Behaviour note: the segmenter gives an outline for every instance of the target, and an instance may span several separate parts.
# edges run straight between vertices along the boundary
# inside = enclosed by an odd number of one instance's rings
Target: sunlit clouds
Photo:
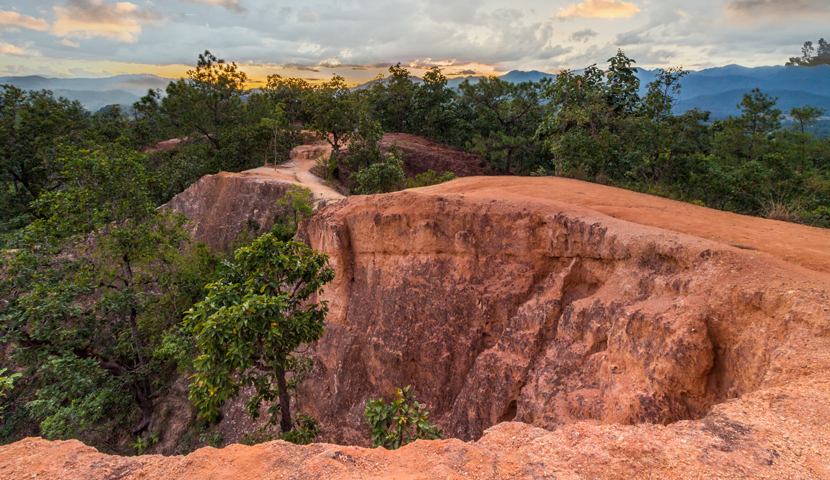
[[[100,0],[70,0],[67,4],[53,7],[57,19],[52,26],[52,32],[59,37],[84,38],[102,37],[122,42],[131,43],[137,42],[143,25],[161,22],[161,17],[150,8],[140,8],[131,2],[120,2],[113,5]]]
[[[692,69],[736,63],[749,66],[781,64],[798,53],[804,41],[829,36],[828,23],[830,0],[514,0],[303,0],[38,0],[5,0],[0,11],[0,75],[72,76],[79,71],[99,75],[139,70],[166,76],[172,70],[164,65],[192,65],[204,50],[242,66],[259,80],[273,72],[320,82],[336,71],[353,83],[365,82],[398,62],[419,74],[437,65],[448,75],[486,75],[518,70],[537,70],[554,73],[564,69],[577,69],[604,62],[622,48],[642,69],[682,65]]]
[[[0,28],[18,27],[32,30],[41,31],[48,30],[49,24],[45,20],[32,17],[33,16],[22,15],[16,12],[0,11]]]
[[[566,18],[575,16],[589,18],[625,18],[630,17],[640,12],[640,8],[635,4],[623,1],[613,0],[588,0],[582,3],[570,5],[554,15],[557,18]]]

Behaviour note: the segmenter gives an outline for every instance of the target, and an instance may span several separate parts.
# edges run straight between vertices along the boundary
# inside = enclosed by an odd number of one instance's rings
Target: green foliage
[[[415,177],[406,180],[406,188],[416,188],[440,184],[457,178],[453,172],[445,172],[443,175],[439,176],[433,170],[429,170],[421,174],[416,174]]]
[[[240,443],[246,445],[254,445],[280,439],[290,443],[301,445],[307,445],[313,443],[314,439],[319,435],[320,431],[319,423],[313,418],[307,415],[300,414],[293,429],[283,434],[277,434],[267,431],[269,425],[264,425],[259,428],[257,432],[251,433],[244,433]]]
[[[285,194],[277,201],[283,210],[277,217],[271,232],[277,240],[284,241],[290,241],[294,237],[301,222],[313,215],[312,193],[309,189],[298,185],[291,185]]]
[[[400,189],[405,179],[401,157],[401,152],[394,144],[385,155],[385,159],[381,162],[375,163],[361,169],[353,175],[356,185],[354,192],[355,194],[364,195],[384,193],[395,191]]]
[[[541,96],[545,83],[537,83],[527,82],[519,84],[512,84],[494,77],[486,77],[475,84],[465,81],[459,88],[461,95],[459,99],[460,107],[471,135],[468,144],[470,150],[481,155],[494,170],[508,174],[528,169],[545,154],[542,143],[536,137],[536,126],[541,119],[544,112]]]
[[[418,439],[434,440],[442,438],[443,432],[435,426],[429,425],[428,414],[423,405],[417,402],[410,385],[404,388],[396,390],[396,397],[391,403],[387,404],[381,399],[368,401],[365,413],[365,418],[371,430],[373,447],[383,447],[387,449],[396,449]]]
[[[332,147],[332,157],[337,159],[341,148],[349,142],[354,135],[360,119],[360,111],[357,97],[348,88],[343,77],[334,74],[331,80],[322,84],[319,89],[307,91],[304,97],[309,119],[309,127],[317,136],[326,140]]]
[[[158,432],[151,432],[153,433],[148,433],[141,436],[137,437],[133,444],[133,446],[136,450],[137,455],[141,456],[146,450],[156,444],[159,440],[159,436]]]
[[[357,170],[382,161],[382,155],[379,143],[382,139],[383,135],[383,130],[380,123],[372,120],[365,114],[363,114],[358,124],[357,130],[350,141],[348,150],[349,154],[348,162],[350,167]]]
[[[285,112],[285,108],[284,104],[279,103],[269,115],[260,119],[261,126],[268,128],[271,137],[269,141],[268,151],[273,152],[273,161],[275,165],[289,159],[290,152],[295,146],[299,144],[300,130],[289,122],[289,117]]]
[[[320,427],[318,422],[313,418],[307,415],[299,415],[295,427],[291,430],[282,435],[281,439],[287,442],[299,445],[307,445],[313,443],[315,439],[320,433]]]
[[[37,214],[29,206],[44,190],[53,190],[60,187],[60,181],[53,176],[56,168],[52,162],[55,155],[55,147],[61,143],[79,145],[81,134],[85,132],[93,136],[89,130],[92,125],[91,116],[78,102],[71,102],[63,98],[55,99],[50,91],[26,92],[9,85],[0,85],[0,235],[23,227],[32,221]]]
[[[269,424],[275,424],[279,412],[281,432],[289,432],[293,427],[289,407],[289,395],[300,378],[297,374],[310,367],[309,361],[295,356],[294,352],[302,345],[320,339],[324,330],[324,319],[329,307],[325,302],[312,301],[324,285],[333,279],[335,273],[328,266],[328,257],[313,250],[301,243],[280,241],[271,234],[265,234],[248,246],[237,249],[233,262],[227,264],[224,277],[206,287],[208,292],[204,300],[187,312],[187,321],[193,331],[200,353],[194,364],[196,373],[190,396],[204,418],[215,420],[224,401],[238,396],[243,385],[253,387],[254,393],[246,405],[251,416],[257,418],[262,402],[271,402]],[[286,376],[291,372],[296,373],[291,379]]]
[[[33,207],[40,218],[19,232],[13,243],[17,250],[7,261],[8,277],[2,282],[2,292],[10,300],[0,312],[0,330],[5,341],[19,346],[12,357],[35,370],[35,399],[28,404],[44,435],[50,438],[78,438],[99,445],[131,423],[137,435],[149,425],[155,391],[164,385],[164,372],[174,357],[182,357],[189,348],[175,327],[181,320],[181,312],[191,304],[193,295],[202,290],[196,279],[207,273],[194,269],[201,264],[185,258],[179,250],[188,240],[183,217],[155,209],[150,194],[152,179],[144,167],[144,156],[116,146],[91,150],[63,148],[55,161],[64,188],[41,193]]]
[[[8,395],[14,387],[14,383],[15,379],[20,377],[23,375],[20,373],[16,373],[6,376],[4,376],[7,370],[8,369],[4,368],[0,370],[0,419],[1,419],[6,406],[5,405],[5,400],[8,396]]]

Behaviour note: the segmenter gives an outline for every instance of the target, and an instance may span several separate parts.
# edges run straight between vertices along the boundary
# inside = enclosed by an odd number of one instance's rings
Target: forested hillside
[[[202,372],[192,394],[195,404],[216,414],[218,400],[239,392],[239,386],[222,384],[220,360],[196,355],[211,348],[210,330],[193,318],[209,323],[212,305],[224,305],[241,321],[260,314],[238,307],[238,298],[257,298],[264,310],[278,304],[262,298],[272,288],[281,303],[292,296],[262,278],[259,262],[284,265],[293,254],[314,264],[307,271],[324,273],[319,280],[293,272],[317,288],[331,276],[324,261],[291,240],[299,222],[311,212],[301,190],[282,200],[286,210],[272,233],[251,243],[261,232],[252,224],[249,236],[238,239],[236,256],[191,244],[183,218],[158,207],[205,175],[282,161],[310,133],[332,144],[331,156],[319,159],[319,174],[355,194],[373,194],[438,183],[453,176],[426,175],[406,180],[399,149],[378,147],[384,131],[413,134],[478,155],[483,169],[491,175],[562,176],[616,186],[739,213],[830,228],[830,140],[816,138],[809,130],[826,112],[806,104],[781,112],[773,97],[758,89],[735,99],[740,115],[717,121],[699,108],[676,114],[677,98],[687,73],[679,69],[659,70],[645,86],[638,78],[635,63],[621,51],[602,68],[592,67],[536,82],[512,83],[493,77],[451,88],[438,67],[417,83],[399,63],[384,81],[353,91],[339,75],[320,85],[273,75],[264,88],[249,92],[243,71],[205,51],[188,77],[169,84],[164,92],[151,90],[128,110],[116,107],[95,114],[48,91],[27,91],[5,85],[0,98],[0,231],[3,251],[0,314],[0,377],[15,370],[23,375],[2,383],[0,441],[9,442],[32,434],[54,439],[78,438],[103,450],[142,453],[162,425],[150,425],[159,397],[180,377]],[[279,343],[283,357],[274,365],[257,356],[281,384],[275,389],[259,377],[247,379],[257,391],[256,403],[273,401],[295,387],[285,380],[285,370],[304,367],[289,356],[296,344]],[[280,417],[283,436],[294,426],[300,443],[314,437],[313,421]],[[292,339],[312,342],[320,327],[320,308]],[[192,447],[211,442],[207,433],[215,414],[193,426]],[[157,148],[159,142],[177,138],[175,148]],[[239,374],[259,364],[238,361]],[[212,350],[234,359],[243,348],[227,352]],[[239,335],[234,326],[221,335]]]

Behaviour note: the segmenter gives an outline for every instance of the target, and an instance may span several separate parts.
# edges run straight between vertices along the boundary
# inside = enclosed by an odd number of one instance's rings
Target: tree
[[[238,69],[235,63],[226,63],[206,50],[199,58],[196,69],[187,72],[189,79],[170,83],[167,88],[167,96],[161,101],[162,109],[176,127],[181,137],[194,136],[203,136],[218,150],[223,146],[223,142],[233,129],[240,125],[244,109],[242,98],[245,92],[245,85],[248,79],[246,74]]]
[[[445,143],[452,143],[457,141],[457,133],[458,116],[453,104],[456,95],[454,90],[448,87],[448,80],[437,66],[424,73],[423,83],[415,89],[410,123],[411,123],[412,132]]]
[[[33,212],[28,205],[39,197],[42,191],[56,188],[60,185],[55,181],[52,161],[56,144],[64,143],[78,145],[82,143],[82,134],[90,127],[90,114],[77,102],[71,102],[63,98],[55,99],[50,91],[24,91],[10,85],[0,85],[0,203],[0,233],[23,227],[33,219]]]
[[[1,420],[6,406],[5,404],[5,400],[8,396],[8,394],[14,387],[14,383],[15,379],[20,377],[23,375],[20,373],[15,373],[8,376],[3,376],[7,370],[8,369],[4,368],[0,369],[0,418]]]
[[[390,76],[383,80],[378,79],[371,88],[369,94],[369,101],[375,114],[381,123],[385,131],[391,131],[402,133],[410,129],[408,124],[412,117],[413,100],[416,88],[409,71],[399,63],[388,68]]]
[[[314,91],[312,85],[303,79],[295,78],[285,78],[279,75],[276,74],[268,76],[266,86],[263,91],[273,102],[283,104],[289,123],[294,123],[307,120],[307,115],[303,102],[304,98],[309,92]]]
[[[258,238],[251,245],[236,249],[233,262],[226,264],[226,273],[222,279],[207,286],[207,296],[187,313],[186,317],[195,337],[200,354],[194,362],[196,373],[190,396],[204,418],[215,420],[224,401],[238,396],[243,386],[253,387],[254,392],[246,405],[250,415],[256,419],[262,402],[271,402],[269,424],[275,424],[280,413],[279,425],[284,435],[294,427],[290,409],[290,394],[298,380],[297,374],[308,366],[296,353],[299,346],[318,340],[324,332],[324,322],[328,307],[327,302],[315,302],[323,286],[334,278],[334,271],[328,265],[328,257],[296,241],[282,242],[269,233]]]
[[[460,95],[459,102],[468,106],[470,112],[466,122],[474,133],[470,146],[473,151],[480,154],[497,170],[510,174],[515,167],[521,168],[522,164],[535,159],[542,154],[541,143],[535,138],[536,126],[544,113],[541,97],[544,85],[539,83],[527,82],[519,84],[512,84],[494,77],[487,77],[474,84],[466,80],[459,86]]]
[[[307,94],[305,98],[308,107],[310,127],[318,136],[325,139],[332,147],[332,158],[338,158],[341,149],[353,136],[358,124],[360,116],[355,99],[345,83],[345,78],[334,73],[330,82],[325,82],[316,90]]]
[[[802,53],[801,57],[791,57],[785,66],[805,66],[809,67],[826,64],[830,64],[830,44],[822,37],[818,42],[818,49],[814,46],[813,42],[809,41],[805,42],[802,48]]]
[[[773,98],[756,88],[744,95],[741,103],[737,106],[742,112],[739,121],[749,139],[747,155],[751,156],[756,155],[755,148],[764,144],[767,137],[770,133],[781,128],[782,111],[774,107],[777,103],[778,98]]]
[[[183,217],[156,208],[150,197],[152,178],[144,168],[145,156],[116,146],[88,150],[65,148],[55,161],[63,188],[42,193],[34,204],[39,219],[18,233],[12,246],[18,249],[7,264],[9,276],[2,284],[2,292],[9,301],[0,314],[0,327],[5,341],[19,345],[13,357],[38,371],[35,399],[29,404],[39,421],[43,434],[50,438],[82,438],[91,443],[102,442],[116,430],[131,421],[134,435],[149,428],[155,397],[164,384],[160,375],[169,365],[160,351],[181,318],[176,314],[189,304],[181,273],[185,262],[178,250],[188,240]]]
[[[805,106],[803,107],[793,107],[790,113],[790,117],[797,123],[797,126],[802,134],[805,134],[805,128],[815,123],[825,112],[823,109],[809,106]]]

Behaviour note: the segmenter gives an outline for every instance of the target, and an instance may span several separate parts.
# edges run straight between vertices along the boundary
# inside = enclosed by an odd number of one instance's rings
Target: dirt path
[[[289,161],[276,166],[265,166],[241,172],[239,175],[261,178],[273,178],[297,184],[310,189],[315,199],[324,199],[328,201],[337,201],[345,198],[343,195],[326,185],[322,179],[310,172],[315,165],[315,159],[319,156],[328,156],[331,152],[331,146],[325,142],[319,142],[313,144],[296,146],[291,152]]]

